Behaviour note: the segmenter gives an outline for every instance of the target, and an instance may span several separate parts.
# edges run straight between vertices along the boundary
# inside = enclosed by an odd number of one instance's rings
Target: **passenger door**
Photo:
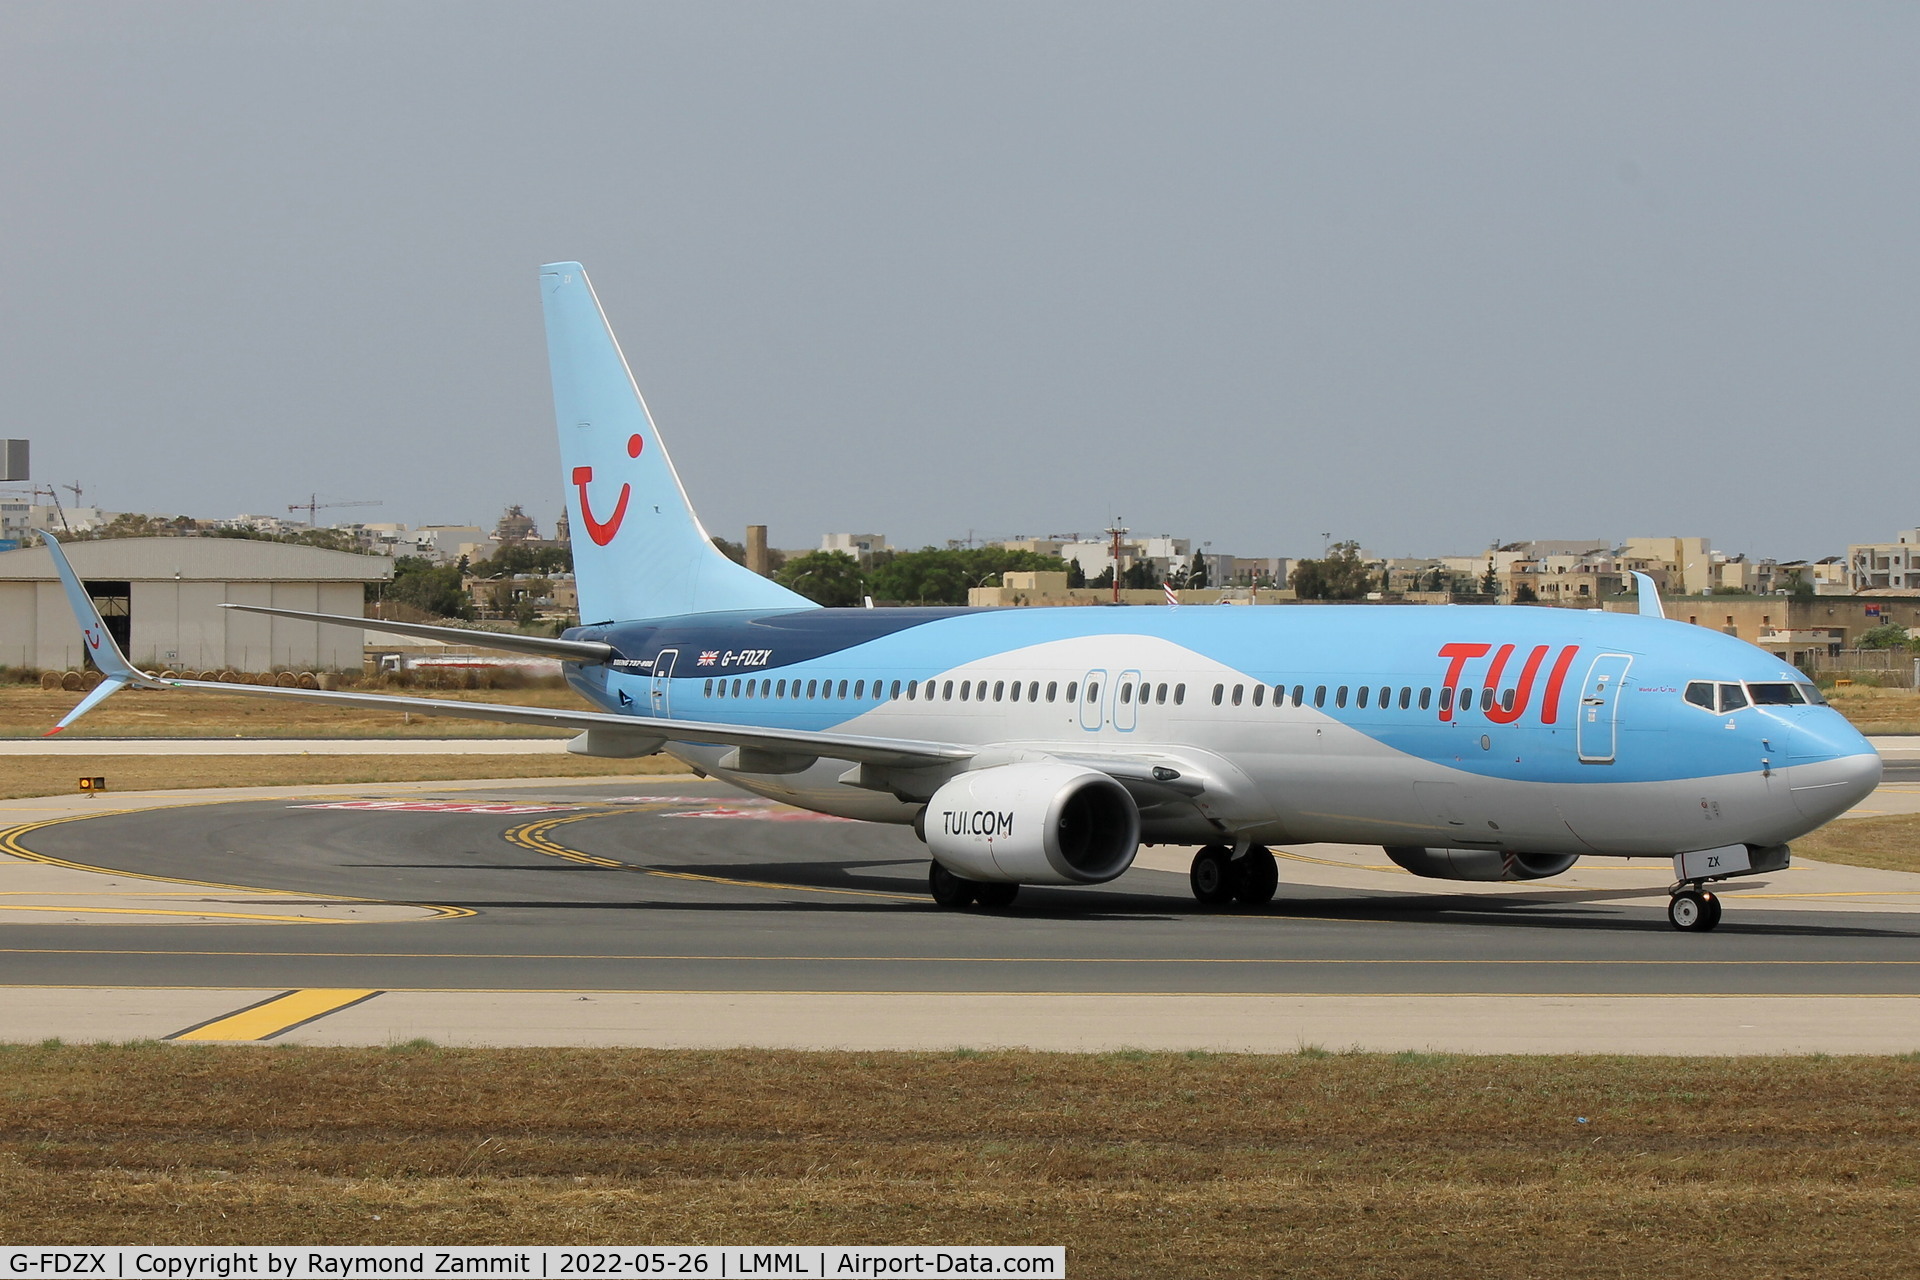
[[[1080,724],[1084,731],[1095,732],[1101,729],[1104,723],[1104,701],[1110,696],[1105,668],[1087,671],[1081,685],[1080,696]]]
[[[653,666],[649,715],[660,718],[670,717],[670,682],[678,654],[677,649],[664,649],[657,655]]]
[[[1616,757],[1617,719],[1619,692],[1632,661],[1631,656],[1619,654],[1600,654],[1591,664],[1580,691],[1576,739],[1578,756],[1582,763],[1612,764]]]

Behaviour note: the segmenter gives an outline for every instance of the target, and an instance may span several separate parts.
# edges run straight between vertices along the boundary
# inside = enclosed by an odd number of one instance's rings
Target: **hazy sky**
[[[385,502],[341,517],[482,523],[519,501],[547,528],[561,504],[535,269],[551,259],[585,262],[705,523],[728,537],[763,521],[777,546],[815,546],[823,530],[881,531],[898,543],[1099,529],[1111,516],[1242,554],[1318,554],[1325,533],[1389,555],[1474,550],[1495,539],[1685,533],[1767,556],[1824,555],[1914,524],[1920,318],[1920,7],[1909,3],[912,4],[7,3],[0,13],[0,434],[33,439],[36,480],[77,481],[103,507],[207,515],[278,511],[307,494]]]

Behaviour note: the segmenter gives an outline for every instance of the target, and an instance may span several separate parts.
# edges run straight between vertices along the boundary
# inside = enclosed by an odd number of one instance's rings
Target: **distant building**
[[[360,630],[226,610],[222,603],[256,604],[358,617],[364,612],[365,583],[390,579],[393,563],[384,558],[290,544],[231,538],[159,537],[80,541],[66,544],[68,555],[107,624],[134,664],[153,670],[360,670],[363,640]],[[83,644],[46,547],[0,552],[0,664],[55,669],[80,667],[85,660]]]
[[[1884,590],[1920,590],[1920,529],[1899,531],[1895,542],[1849,545],[1846,559],[1849,585],[1853,591]]]
[[[1656,579],[1665,594],[1694,595],[1706,593],[1714,586],[1712,553],[1709,539],[1702,537],[1630,537],[1618,557],[1618,566],[1624,573],[1645,572]]]
[[[829,533],[824,535],[820,550],[826,552],[838,551],[852,556],[864,564],[877,552],[892,550],[884,534],[874,533]]]

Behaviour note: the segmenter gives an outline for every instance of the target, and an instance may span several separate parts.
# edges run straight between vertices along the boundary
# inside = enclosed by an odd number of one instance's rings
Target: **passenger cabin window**
[[[891,686],[891,698],[896,701],[900,698],[902,690],[902,683],[898,680],[894,680]]]
[[[996,681],[993,690],[993,700],[998,702],[1003,700],[1004,686],[1004,681]]]
[[[1167,700],[1169,685],[1163,681],[1156,686],[1155,697],[1155,701],[1156,705],[1164,705]]]
[[[1264,705],[1266,686],[1262,685],[1253,686],[1252,695],[1253,705],[1257,707]]]
[[[1443,686],[1440,691],[1439,708],[1443,713],[1452,710],[1453,696],[1453,690],[1451,686]]]
[[[709,678],[705,681],[704,690],[704,696],[710,697],[713,695],[714,683],[713,678]]]
[[[1419,709],[1426,710],[1430,708],[1431,696],[1431,687],[1423,687],[1420,691],[1418,702]]]
[[[1232,705],[1237,706],[1242,704],[1244,692],[1244,686],[1240,684],[1236,684],[1233,688],[1232,695]]]
[[[1085,699],[1087,703],[1092,704],[1098,700],[1099,688],[1098,682],[1089,682],[1086,687]]]
[[[806,697],[810,699],[815,698],[817,693],[817,680],[811,679],[807,681],[806,692]]]
[[[962,681],[959,686],[959,699],[963,702],[969,701],[970,697],[971,681]]]
[[[1224,695],[1224,684],[1216,684],[1213,689],[1212,698],[1212,704],[1218,706],[1223,703]]]
[[[1017,702],[1021,700],[1022,683],[1018,680],[1011,682],[1008,690],[1011,701]]]
[[[1317,686],[1315,690],[1313,701],[1316,708],[1324,707],[1326,699],[1327,686]]]
[[[948,680],[942,683],[942,701],[951,701],[953,696],[954,686],[954,681]]]
[[[1403,710],[1409,709],[1411,700],[1412,691],[1411,687],[1404,687],[1400,690],[1399,703],[1399,708]]]
[[[1078,689],[1078,681],[1067,683],[1064,693],[1064,700],[1070,703],[1075,702]]]
[[[1516,697],[1516,689],[1509,688],[1502,693],[1500,701],[1503,711],[1510,713],[1513,709]]]
[[[1185,693],[1185,686],[1183,682],[1175,685],[1173,693],[1173,702],[1175,706],[1183,705]]]
[[[1040,684],[1037,680],[1029,682],[1027,697],[1028,702],[1037,702],[1039,699]]]
[[[1133,686],[1129,683],[1123,683],[1120,692],[1119,701],[1123,704],[1130,704]]]
[[[1371,690],[1369,686],[1360,686],[1357,692],[1357,707],[1366,709],[1369,705]]]
[[[1383,709],[1387,707],[1390,701],[1392,692],[1390,687],[1383,687],[1379,689],[1378,700],[1378,705]]]
[[[1291,702],[1294,707],[1300,707],[1304,699],[1304,685],[1297,685],[1292,688]]]
[[[1348,686],[1339,686],[1336,692],[1335,701],[1336,708],[1343,708],[1347,705],[1348,693]]]
[[[1046,687],[1046,701],[1051,704],[1056,700],[1057,682],[1049,681]]]

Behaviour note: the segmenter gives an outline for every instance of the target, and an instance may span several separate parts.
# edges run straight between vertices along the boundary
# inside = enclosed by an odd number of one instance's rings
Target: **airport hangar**
[[[75,569],[132,662],[146,669],[191,671],[361,670],[363,638],[356,630],[223,609],[225,603],[262,605],[351,616],[363,615],[365,584],[392,578],[392,559],[261,540],[213,537],[153,537],[78,541],[63,544]],[[0,552],[0,664],[58,670],[85,666],[82,639],[45,547]]]

